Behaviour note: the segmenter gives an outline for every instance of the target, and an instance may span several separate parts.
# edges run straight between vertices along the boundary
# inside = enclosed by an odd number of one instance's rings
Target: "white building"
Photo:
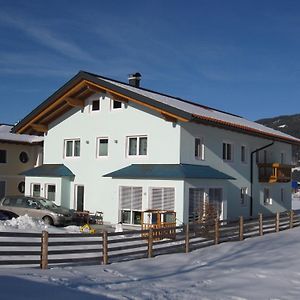
[[[11,133],[12,125],[0,124],[0,199],[6,195],[14,195],[23,194],[25,190],[25,176],[19,174],[24,171],[42,164],[42,145],[43,137],[28,135],[23,135]]]
[[[139,224],[141,211],[152,208],[176,210],[178,221],[187,222],[199,208],[199,203],[204,200],[217,203],[222,219],[232,219],[242,215],[246,217],[255,216],[260,212],[267,214],[291,208],[291,145],[300,143],[299,139],[263,126],[234,115],[191,102],[144,89],[139,87],[140,74],[135,74],[128,84],[85,72],[80,72],[41,104],[14,127],[14,132],[25,134],[39,134],[44,136],[44,165],[26,172],[26,182],[25,193],[44,196],[50,196],[57,204],[80,210],[103,211],[105,221],[116,223],[120,221],[132,224]]]

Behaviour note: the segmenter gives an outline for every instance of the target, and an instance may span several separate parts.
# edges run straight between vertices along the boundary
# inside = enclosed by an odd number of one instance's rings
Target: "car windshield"
[[[39,204],[40,202],[41,206],[47,209],[55,209],[59,207],[52,201],[45,199],[39,199]]]

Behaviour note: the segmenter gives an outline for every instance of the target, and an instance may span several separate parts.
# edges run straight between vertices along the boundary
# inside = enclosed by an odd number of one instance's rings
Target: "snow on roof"
[[[19,134],[11,133],[11,129],[14,127],[11,125],[1,125],[0,123],[0,142],[3,141],[15,142],[20,143],[27,143],[31,144],[33,143],[42,142],[44,137],[31,135],[23,134]]]
[[[105,78],[99,76],[98,78],[102,80],[110,83],[130,91],[141,95],[151,99],[170,106],[181,110],[191,114],[198,118],[221,123],[228,125],[258,132],[259,133],[280,137],[284,139],[294,140],[296,142],[300,142],[300,140],[294,137],[289,135],[265,126],[260,124],[235,115],[211,108],[194,103],[191,101],[187,101],[170,96],[165,95],[151,91],[136,87],[123,83],[109,79]]]

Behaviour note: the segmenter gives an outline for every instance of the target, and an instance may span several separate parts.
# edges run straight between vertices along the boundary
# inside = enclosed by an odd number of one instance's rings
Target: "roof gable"
[[[108,92],[116,99],[126,102],[134,102],[150,108],[161,113],[164,118],[169,121],[195,122],[211,126],[215,126],[244,133],[280,141],[299,144],[300,140],[284,133],[275,130],[245,119],[241,117],[192,102],[141,88],[134,87],[128,84],[97,75],[81,71],[22,120],[12,130],[17,133],[40,134],[47,131],[49,124],[74,107],[83,107],[85,99],[96,93],[103,92]]]

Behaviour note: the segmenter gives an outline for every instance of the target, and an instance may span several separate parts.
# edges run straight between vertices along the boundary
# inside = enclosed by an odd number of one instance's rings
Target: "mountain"
[[[291,135],[300,139],[300,114],[297,114],[293,115],[285,115],[271,118],[261,119],[257,121],[255,121],[266,126],[280,131]]]
[[[257,120],[256,122],[268,127],[275,129],[288,134],[292,136],[296,137],[300,139],[300,114],[296,114],[294,115],[285,115]],[[300,158],[300,146],[293,146],[293,160],[299,164]]]

